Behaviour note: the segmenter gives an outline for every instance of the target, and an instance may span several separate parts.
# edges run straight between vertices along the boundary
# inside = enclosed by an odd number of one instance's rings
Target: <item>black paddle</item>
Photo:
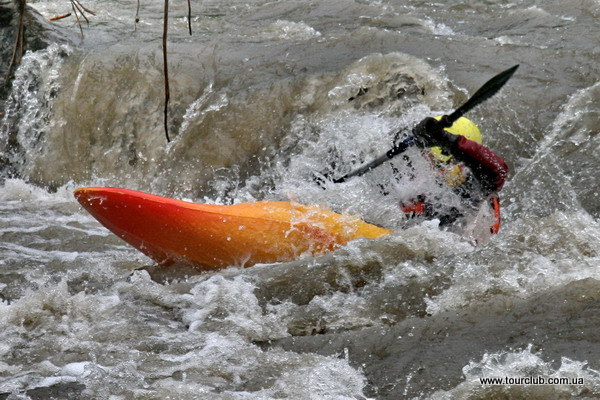
[[[445,115],[441,118],[441,122],[445,128],[451,127],[453,123],[466,113],[478,105],[482,103],[497,93],[511,77],[520,65],[516,65],[493,77],[488,81],[472,96],[461,106],[449,115]],[[333,180],[334,183],[341,183],[352,177],[362,175],[397,155],[402,153],[418,141],[413,137],[409,137],[385,153],[369,163],[339,178]]]

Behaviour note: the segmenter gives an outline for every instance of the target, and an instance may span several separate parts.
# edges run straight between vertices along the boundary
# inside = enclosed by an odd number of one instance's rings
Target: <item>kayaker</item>
[[[508,167],[504,160],[490,149],[482,144],[482,136],[476,124],[464,117],[459,118],[450,128],[444,129],[439,117],[434,118],[428,117],[419,123],[412,131],[418,146],[427,150],[425,154],[431,161],[436,173],[437,190],[401,201],[401,207],[408,218],[430,219],[438,219],[441,226],[458,225],[466,225],[465,216],[479,213],[486,208],[490,233],[497,233],[500,225],[500,210],[498,194],[504,184],[508,171]],[[442,193],[451,193],[460,201],[448,201],[448,195],[445,199]],[[413,174],[409,179],[415,179]],[[482,207],[488,203],[489,207]]]

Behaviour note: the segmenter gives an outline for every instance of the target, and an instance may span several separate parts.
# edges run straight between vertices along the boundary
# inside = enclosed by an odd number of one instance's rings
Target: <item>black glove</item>
[[[459,136],[450,133],[444,130],[444,127],[441,122],[431,117],[427,117],[418,124],[413,130],[413,135],[417,141],[417,145],[422,148],[439,146],[443,149],[450,150],[459,138]]]

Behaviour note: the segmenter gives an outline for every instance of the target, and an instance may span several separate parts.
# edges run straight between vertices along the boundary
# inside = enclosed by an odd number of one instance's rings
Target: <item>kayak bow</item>
[[[78,189],[73,193],[83,207],[102,224],[122,239],[160,264],[166,266],[178,261],[204,269],[218,269],[233,265],[246,267],[259,263],[268,263],[294,260],[306,253],[316,255],[334,250],[357,238],[377,238],[392,232],[367,223],[353,216],[339,214],[315,205],[306,205],[283,201],[266,201],[229,205],[198,204],[121,188],[87,187]]]

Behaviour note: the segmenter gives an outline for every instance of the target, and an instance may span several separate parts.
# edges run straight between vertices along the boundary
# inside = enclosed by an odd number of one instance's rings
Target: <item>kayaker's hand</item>
[[[418,124],[413,130],[413,134],[417,141],[418,146],[425,148],[439,146],[445,149],[450,149],[454,143],[458,140],[459,136],[450,133],[445,131],[441,123],[435,119],[430,117],[427,117]]]

